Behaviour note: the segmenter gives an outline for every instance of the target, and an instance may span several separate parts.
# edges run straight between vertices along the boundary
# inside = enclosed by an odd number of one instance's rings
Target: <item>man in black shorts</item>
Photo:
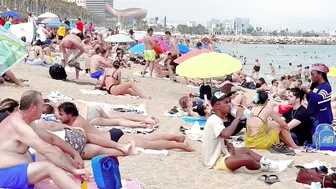
[[[119,150],[128,155],[133,155],[137,153],[135,147],[140,147],[146,149],[162,150],[165,149],[180,149],[186,151],[195,151],[192,147],[187,141],[184,135],[178,134],[161,134],[157,135],[153,134],[145,135],[141,135],[125,133],[122,130],[113,128],[108,131],[100,131],[81,116],[78,114],[78,110],[74,103],[70,102],[64,102],[57,107],[58,111],[59,117],[62,123],[70,126],[82,128],[86,133],[88,142],[94,143],[105,144],[104,148],[105,147],[114,148]]]

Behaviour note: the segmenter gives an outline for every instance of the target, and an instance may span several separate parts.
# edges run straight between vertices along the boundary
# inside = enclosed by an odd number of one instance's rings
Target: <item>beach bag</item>
[[[329,150],[336,151],[336,143],[334,131],[333,126],[329,124],[319,124],[316,128],[312,138],[313,138],[313,142],[312,147],[319,150]]]
[[[325,188],[336,188],[336,173],[334,173],[330,175],[326,175],[316,168],[310,169],[302,168],[298,173],[296,180],[296,182],[300,183],[305,184],[311,185],[312,182],[320,182],[324,189]]]
[[[117,158],[111,156],[101,155],[94,157],[91,161],[92,165],[92,169],[95,181],[99,189],[118,189],[122,188],[121,179],[119,168],[119,163]]]
[[[49,73],[52,79],[59,80],[66,80],[67,76],[67,75],[64,68],[60,65],[59,64],[56,64],[52,65],[49,69]]]

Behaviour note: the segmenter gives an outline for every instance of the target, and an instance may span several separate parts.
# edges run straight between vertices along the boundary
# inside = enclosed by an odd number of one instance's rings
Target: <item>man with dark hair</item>
[[[168,64],[169,77],[172,82],[176,81],[174,74],[176,72],[176,68],[178,64],[173,61],[178,58],[180,56],[178,46],[178,44],[175,38],[171,36],[171,32],[170,31],[166,31],[165,33],[165,37],[168,41],[170,46],[170,49],[171,57]],[[188,85],[188,81],[186,79],[186,81]]]
[[[235,119],[229,127],[225,127],[223,123],[223,119],[231,112],[231,93],[225,94],[219,92],[215,93],[211,99],[212,106],[215,113],[208,118],[205,126],[202,141],[202,153],[201,153],[203,165],[210,169],[223,170],[229,170],[233,171],[238,169],[244,166],[250,170],[258,170],[274,172],[275,171],[280,171],[278,166],[276,162],[263,157],[249,149],[244,147],[242,148],[235,148],[231,143],[226,140],[233,134],[243,114],[243,110],[237,110],[237,114]]]
[[[203,49],[202,45],[204,45],[200,42],[199,41],[196,45],[197,49],[199,50]]]
[[[303,100],[305,96],[305,92],[302,90],[298,88],[291,88],[288,97],[288,104],[293,106],[290,110],[283,114],[283,118],[284,117],[292,135],[293,140],[296,144],[301,146],[302,145],[306,142],[311,143],[312,141],[312,134],[313,122],[310,115],[309,114],[308,110],[303,106],[302,105],[302,100]]]
[[[142,73],[143,78],[145,74],[148,67],[149,67],[149,77],[152,77],[152,75],[154,68],[154,62],[156,59],[156,53],[154,49],[155,43],[153,39],[152,40],[153,30],[154,29],[150,28],[147,31],[147,35],[144,36],[143,39],[145,47],[144,58],[146,62],[146,64],[143,72]]]
[[[124,133],[122,130],[113,128],[108,131],[100,131],[81,116],[82,115],[75,116],[78,112],[77,108],[75,104],[71,102],[65,102],[58,106],[58,112],[60,119],[62,123],[70,126],[82,128],[85,132],[87,136],[87,142],[103,146],[105,147],[118,149],[126,154],[132,155],[137,153],[134,147],[140,147],[146,149],[162,150],[167,149],[180,149],[186,151],[194,151],[190,144],[186,141],[184,135],[172,134],[162,134],[158,135],[152,134],[143,136],[135,134]]]
[[[80,189],[79,187],[68,174],[67,172],[71,173],[77,177],[80,178],[87,173],[84,168],[83,160],[80,157],[71,147],[54,135],[46,131],[29,126],[32,122],[40,118],[44,102],[41,93],[31,90],[24,93],[20,101],[20,111],[13,113],[0,123],[0,188],[23,188],[28,189],[33,188],[35,184],[46,178],[51,178],[60,189],[67,189],[69,188]],[[46,158],[46,160],[35,162],[35,156],[30,154],[28,150],[29,147],[33,149]],[[63,151],[73,153],[76,157],[80,158],[70,164],[69,157],[64,154]],[[57,143],[59,143],[60,150],[54,146]],[[52,143],[48,143],[43,140],[49,140],[54,142]]]

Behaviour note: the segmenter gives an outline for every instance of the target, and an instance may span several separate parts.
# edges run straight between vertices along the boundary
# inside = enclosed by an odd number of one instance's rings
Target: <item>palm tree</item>
[[[156,25],[158,24],[159,17],[155,17]]]

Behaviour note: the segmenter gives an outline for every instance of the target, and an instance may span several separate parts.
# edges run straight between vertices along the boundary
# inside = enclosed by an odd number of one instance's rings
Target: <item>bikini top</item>
[[[114,77],[114,75],[117,70],[116,70],[110,75],[106,75],[106,77],[113,77],[111,78],[115,79],[115,84],[113,85],[118,84],[118,76],[116,77]]]
[[[35,47],[34,47],[28,51],[32,51],[36,53],[38,57],[40,55],[39,52],[35,51]]]
[[[258,116],[253,116],[251,117],[256,117],[259,118],[265,125],[265,121],[261,118],[259,116],[262,111],[265,107],[265,105],[259,112],[257,115]]]

